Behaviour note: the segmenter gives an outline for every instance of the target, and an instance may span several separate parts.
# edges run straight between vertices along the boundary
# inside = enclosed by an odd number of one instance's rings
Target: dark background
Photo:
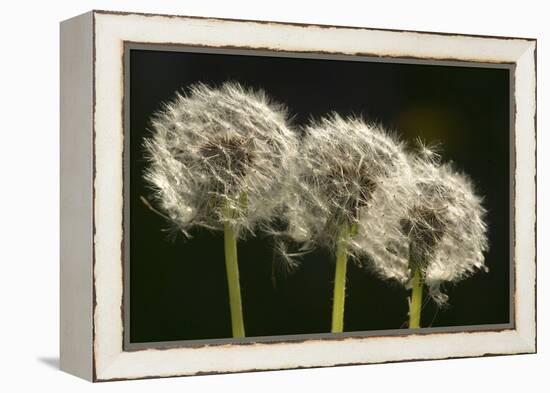
[[[411,142],[417,137],[442,144],[443,159],[455,161],[456,167],[471,176],[488,209],[490,251],[486,257],[489,273],[480,273],[445,289],[450,298],[448,308],[438,309],[430,300],[422,313],[422,326],[448,326],[509,323],[509,243],[509,152],[509,113],[510,96],[509,71],[504,69],[304,59],[218,54],[205,54],[131,49],[130,54],[130,275],[130,343],[232,337],[223,251],[223,234],[196,230],[192,239],[185,241],[181,235],[172,240],[166,231],[167,223],[143,205],[139,198],[150,193],[141,177],[145,164],[142,146],[143,138],[147,136],[150,116],[174,96],[174,92],[198,81],[218,85],[230,79],[250,87],[262,88],[274,99],[287,105],[296,125],[305,124],[310,118],[336,111],[342,115],[359,114],[368,119],[379,121]],[[332,255],[322,251],[307,255],[299,271],[289,275],[274,273],[270,239],[261,236],[239,242],[239,260],[245,325],[247,337],[330,332],[332,284],[334,265]],[[369,272],[349,263],[345,321],[345,332],[403,328],[408,318],[407,291],[397,284],[381,281]]]

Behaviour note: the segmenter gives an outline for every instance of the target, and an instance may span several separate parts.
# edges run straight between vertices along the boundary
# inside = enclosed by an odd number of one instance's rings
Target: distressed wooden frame
[[[536,352],[536,39],[473,36],[267,22],[93,11],[63,22],[61,28],[61,292],[60,340],[61,368],[72,374],[95,381],[327,366]],[[507,65],[513,68],[513,190],[513,254],[514,262],[513,324],[496,329],[451,331],[410,331],[400,335],[343,335],[330,338],[316,337],[266,343],[252,339],[246,343],[231,341],[216,344],[178,345],[167,348],[130,348],[124,342],[124,121],[124,52],[129,43],[244,50],[348,56],[368,56],[396,60],[473,62]]]

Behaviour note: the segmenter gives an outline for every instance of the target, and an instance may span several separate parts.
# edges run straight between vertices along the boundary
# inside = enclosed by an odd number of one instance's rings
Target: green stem
[[[348,224],[343,224],[340,229],[337,245],[336,256],[336,265],[334,282],[333,297],[332,319],[331,332],[336,333],[343,332],[344,324],[345,294],[347,266],[347,243],[350,236],[350,228]]]
[[[240,285],[239,276],[236,233],[234,228],[230,221],[233,216],[233,210],[224,203],[223,210],[223,214],[225,218],[224,225],[224,242],[226,269],[228,285],[233,338],[245,337]]]
[[[420,269],[416,268],[413,272],[412,290],[410,303],[409,318],[409,328],[420,328],[421,316],[422,301],[423,283],[423,279],[422,274]]]

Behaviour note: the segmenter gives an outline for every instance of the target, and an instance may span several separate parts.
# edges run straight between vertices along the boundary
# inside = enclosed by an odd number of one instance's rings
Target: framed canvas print
[[[159,15],[93,11],[61,22],[61,369],[89,380],[99,381],[495,355],[536,352],[536,40],[523,38],[493,37]]]

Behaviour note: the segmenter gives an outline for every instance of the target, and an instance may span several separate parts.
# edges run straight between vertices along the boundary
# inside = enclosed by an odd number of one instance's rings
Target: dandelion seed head
[[[174,99],[164,105],[163,109],[154,115],[151,121],[152,135],[145,140],[144,146],[149,166],[144,175],[152,190],[155,203],[170,219],[175,226],[185,232],[192,226],[199,226],[210,229],[221,229],[225,220],[229,219],[239,234],[252,233],[257,226],[269,221],[280,207],[283,196],[281,185],[289,168],[289,155],[295,154],[297,143],[295,135],[289,129],[286,109],[282,105],[272,102],[262,90],[253,91],[233,82],[226,82],[217,89],[203,84],[192,85],[187,94],[177,93]],[[224,212],[223,208],[231,210],[230,219]]]
[[[342,225],[347,225],[361,231],[367,229],[361,225],[360,217],[369,214],[372,205],[378,201],[388,205],[395,204],[398,211],[401,204],[397,203],[402,193],[403,183],[409,181],[410,171],[403,145],[378,125],[368,123],[358,118],[343,118],[335,113],[305,127],[303,142],[291,173],[291,197],[287,202],[289,226],[289,235],[297,241],[309,241],[321,246],[335,247],[338,241],[338,234]],[[354,242],[352,236],[348,241],[348,252],[352,256],[361,251],[359,244]],[[379,235],[392,230],[385,227],[386,223],[397,225],[386,220],[380,220],[378,229]]]
[[[433,299],[440,304],[447,302],[447,295],[441,292],[441,285],[445,283],[455,283],[480,270],[486,270],[484,254],[488,251],[486,212],[482,204],[482,198],[477,195],[472,182],[469,177],[455,170],[451,163],[439,164],[429,156],[422,153],[410,157],[414,178],[414,187],[409,189],[406,213],[399,218],[392,213],[392,220],[399,220],[399,230],[386,234],[386,238],[371,236],[367,233],[357,241],[369,255],[373,269],[383,278],[397,280],[409,288],[412,269],[420,269]]]

